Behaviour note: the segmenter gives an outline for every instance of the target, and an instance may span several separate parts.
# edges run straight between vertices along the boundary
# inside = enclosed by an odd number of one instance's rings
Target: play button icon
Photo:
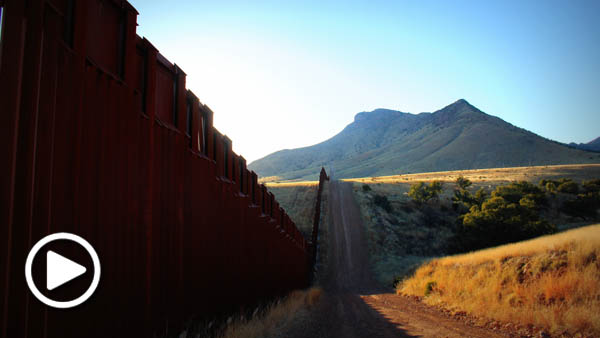
[[[83,266],[72,261],[50,250],[47,253],[47,261],[46,286],[48,290],[52,290],[85,273],[87,269]]]
[[[94,292],[99,283],[100,277],[100,264],[98,256],[93,247],[84,239],[76,235],[69,233],[55,233],[45,237],[36,243],[28,254],[25,266],[25,275],[28,286],[35,297],[46,305],[57,308],[70,308],[79,305],[88,299]],[[37,273],[38,279],[34,279],[32,271],[39,271],[39,269],[32,269],[32,266],[39,266],[40,259],[36,259],[36,255],[44,248],[53,247],[60,247],[60,245],[67,245],[72,250],[63,250],[71,253],[75,248],[82,252],[87,252],[88,257],[84,259],[79,255],[78,257],[81,261],[76,262],[62,254],[55,252],[61,250],[45,250],[46,256],[45,264],[46,270],[46,291],[59,290],[66,288],[62,291],[71,291],[71,296],[74,292],[79,296],[74,299],[66,301],[62,300],[51,299],[39,290],[35,281],[40,282],[39,278],[44,278]],[[79,287],[82,281],[84,287],[89,283],[86,291],[80,294],[79,290],[83,291],[83,288],[69,289],[69,285],[73,285],[75,279],[79,280],[83,278],[79,283],[74,283]],[[93,278],[87,273],[88,269],[83,265],[82,261],[92,261],[89,266],[93,265]],[[85,277],[88,276],[87,282]]]

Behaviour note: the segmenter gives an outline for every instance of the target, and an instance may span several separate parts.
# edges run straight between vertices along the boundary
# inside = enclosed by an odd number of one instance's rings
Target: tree
[[[465,190],[472,185],[472,182],[461,175],[456,179],[456,183],[461,190]]]
[[[481,188],[475,193],[474,200],[477,205],[481,206],[486,199],[488,198],[488,194],[485,189]]]
[[[555,182],[547,182],[544,187],[545,187],[546,191],[547,191],[553,196],[556,194],[557,190],[557,186]]]
[[[411,185],[408,195],[410,197],[419,205],[424,203],[428,200],[427,195],[427,187],[425,183],[423,182],[419,182],[419,183],[415,185]]]
[[[563,193],[574,194],[575,195],[579,193],[579,188],[578,184],[569,178],[562,178],[558,180],[552,180],[544,179],[540,180],[539,185],[540,187],[545,188],[545,190],[554,195],[557,192]],[[592,186],[598,183],[594,183],[599,180],[591,180],[593,181],[583,182]]]
[[[579,194],[573,199],[565,201],[561,207],[561,211],[573,217],[579,217],[583,219],[591,218],[595,218],[597,215],[598,209],[600,209],[600,191],[593,191],[593,190],[585,193]]]
[[[595,193],[600,192],[600,179],[595,179],[593,180],[585,181],[582,183],[582,187],[586,193]]]
[[[544,192],[538,187],[526,182],[518,182],[503,186],[499,186],[492,193],[491,197],[486,199],[483,190],[475,196],[479,199],[484,199],[483,203],[472,205],[468,213],[458,217],[458,229],[454,251],[465,251],[479,249],[527,239],[545,234],[552,233],[556,230],[555,226],[545,221],[540,219],[539,212],[546,202]]]
[[[443,183],[440,181],[432,181],[428,186],[424,182],[420,182],[416,185],[412,185],[408,193],[409,197],[411,197],[416,203],[420,205],[427,202],[432,199],[438,198],[438,195],[442,192],[443,188]]]
[[[387,212],[389,213],[392,211],[392,207],[389,201],[386,196],[382,195],[376,194],[373,199],[373,202],[378,206],[382,208]]]
[[[458,210],[462,213],[468,212],[468,211],[472,206],[477,205],[481,206],[481,204],[487,199],[487,194],[485,190],[481,187],[474,196],[466,189],[471,186],[472,182],[462,176],[459,176],[456,181],[456,183],[459,189],[454,190],[454,195],[452,198],[454,211]]]
[[[498,186],[492,194],[492,197],[501,197],[510,203],[518,203],[525,196],[532,200],[536,203],[536,207],[541,207],[547,205],[547,200],[544,191],[537,186],[528,182],[524,181],[516,182],[506,185],[502,186]]]
[[[428,189],[430,199],[434,199],[438,198],[438,196],[443,190],[443,183],[440,181],[433,181],[429,184]]]
[[[573,181],[562,182],[557,188],[557,191],[563,193],[573,194],[575,195],[579,193],[579,187],[577,183]]]

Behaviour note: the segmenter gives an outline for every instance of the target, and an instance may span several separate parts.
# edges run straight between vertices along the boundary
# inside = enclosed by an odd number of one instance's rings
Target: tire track
[[[323,281],[324,294],[319,304],[308,319],[289,328],[289,332],[284,333],[282,337],[334,337],[344,338],[377,337],[384,338],[401,337],[503,337],[496,332],[470,326],[444,314],[436,309],[402,296],[397,295],[378,285],[370,271],[368,261],[369,257],[365,234],[359,207],[354,199],[351,183],[331,180],[329,184],[328,213],[329,217],[328,228],[328,243],[327,248],[328,264]]]

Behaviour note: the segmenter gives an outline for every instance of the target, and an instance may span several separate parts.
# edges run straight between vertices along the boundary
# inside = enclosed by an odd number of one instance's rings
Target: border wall
[[[326,180],[330,180],[324,168],[322,168],[320,172],[319,179],[319,183],[316,202],[313,223],[310,246],[310,265],[310,277],[311,281],[314,276],[315,271],[314,270],[317,258],[318,244],[318,239],[319,229],[321,218],[321,204],[323,187]]]
[[[213,112],[186,88],[186,73],[162,56],[149,41],[136,35],[136,10],[124,0],[0,0],[3,19],[0,41],[0,155],[4,158],[0,173],[0,300],[0,337],[70,337],[147,336],[195,315],[200,317],[239,308],[308,285],[309,251],[306,241],[266,187],[257,183],[257,174],[247,170],[244,158],[232,151],[232,142],[213,127]],[[72,232],[88,240],[98,252],[103,272],[97,292],[85,303],[71,310],[50,309],[38,301],[28,290],[23,271],[28,250],[41,238],[55,232]],[[269,132],[256,126],[251,132],[260,134]]]

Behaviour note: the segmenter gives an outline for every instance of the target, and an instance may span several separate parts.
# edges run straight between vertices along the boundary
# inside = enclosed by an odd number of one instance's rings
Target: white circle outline
[[[83,238],[71,233],[62,232],[49,235],[38,241],[31,249],[27,257],[25,267],[25,273],[26,281],[30,290],[37,299],[43,303],[51,307],[64,309],[74,307],[84,302],[93,294],[99,283],[100,277],[100,264],[98,255],[92,246]],[[66,301],[56,301],[49,298],[42,294],[33,282],[32,273],[32,263],[35,256],[42,247],[51,241],[60,240],[60,239],[73,241],[84,247],[92,259],[94,267],[94,274],[92,282],[87,290],[80,296],[74,300]]]

